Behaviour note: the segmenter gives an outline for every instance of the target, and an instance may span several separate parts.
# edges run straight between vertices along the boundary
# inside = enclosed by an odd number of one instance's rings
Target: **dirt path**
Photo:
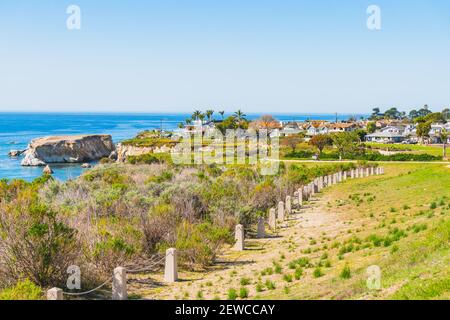
[[[307,249],[313,240],[318,243],[323,237],[332,238],[348,228],[338,215],[332,212],[327,212],[326,207],[328,197],[326,193],[317,195],[300,210],[295,210],[286,222],[280,225],[276,233],[269,233],[268,239],[246,239],[246,250],[238,253],[231,248],[226,248],[225,252],[221,255],[214,267],[206,272],[192,273],[180,272],[180,281],[173,284],[163,285],[162,274],[140,277],[138,281],[130,281],[131,292],[145,299],[227,299],[227,293],[230,288],[240,290],[242,278],[250,280],[251,285],[247,286],[250,298],[257,296],[255,286],[261,273],[264,269],[274,267],[273,261],[277,261],[284,265],[302,255],[301,251]],[[275,283],[282,283],[282,274],[273,273],[269,279]],[[159,284],[149,290],[149,282],[155,282]],[[264,281],[268,280],[265,276]]]

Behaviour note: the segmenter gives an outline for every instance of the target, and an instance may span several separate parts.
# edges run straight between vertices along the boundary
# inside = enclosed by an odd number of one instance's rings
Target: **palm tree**
[[[245,119],[246,115],[240,110],[239,110],[234,113],[234,114],[237,120],[240,122],[240,121]]]
[[[185,126],[184,125],[181,121],[178,125],[178,128],[181,129]]]
[[[192,123],[192,119],[189,119],[189,118],[185,120],[186,124],[187,125],[191,125]]]
[[[193,120],[197,120],[201,118],[200,117],[202,114],[202,112],[198,110],[197,110],[193,112],[192,117]]]
[[[220,116],[221,114],[222,120],[224,120],[224,115],[225,111],[219,111]]]
[[[207,110],[205,113],[206,116],[208,120],[208,122],[211,122],[212,121],[212,117],[214,113],[214,110]]]

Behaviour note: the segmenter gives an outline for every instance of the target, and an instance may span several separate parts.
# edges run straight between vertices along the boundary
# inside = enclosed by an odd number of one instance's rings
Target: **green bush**
[[[239,297],[242,299],[244,299],[248,297],[249,293],[248,289],[244,287],[241,287],[239,293]]]
[[[242,278],[240,281],[241,286],[245,286],[250,284],[250,279],[248,278]]]
[[[255,287],[256,292],[262,292],[263,290],[263,284],[259,282],[258,282],[256,286]]]
[[[314,270],[313,275],[316,278],[322,277],[323,276],[323,272],[322,272],[321,268],[318,267]]]
[[[13,287],[5,289],[2,291],[0,291],[0,300],[39,300],[43,299],[43,292],[41,288],[29,280],[27,278],[26,280],[20,281]]]
[[[289,283],[292,282],[293,278],[292,279],[292,275],[288,274],[286,274],[283,276],[283,280]]]
[[[296,280],[298,280],[302,277],[303,273],[303,269],[301,267],[297,267],[295,271],[295,272],[294,276]]]
[[[343,159],[352,160],[375,161],[441,161],[443,157],[439,156],[435,156],[427,154],[400,153],[389,155],[384,155],[377,152],[371,152],[369,153],[344,153],[342,156]],[[285,158],[302,159],[311,158],[315,153],[308,151],[297,151],[285,154]],[[320,157],[321,160],[339,160],[339,152],[323,152]]]
[[[168,164],[172,163],[171,158],[169,154],[159,153],[160,154],[151,153],[147,153],[149,154],[145,154],[134,156],[128,156],[127,158],[127,162],[134,165],[137,164],[144,164],[163,163],[168,163]]]
[[[273,290],[277,287],[275,287],[275,283],[269,280],[266,280],[265,285],[268,290]]]
[[[224,243],[233,243],[233,238],[229,229],[222,227],[215,226],[209,222],[205,222],[198,224],[192,224],[184,220],[177,228],[177,238],[174,244],[169,244],[161,245],[161,249],[164,253],[168,247],[174,247],[179,250],[180,262],[190,268],[194,268],[198,265],[202,267],[208,266],[213,263],[219,250]]]
[[[227,296],[228,300],[236,300],[238,296],[236,290],[232,288],[231,287],[228,291]]]
[[[79,252],[76,236],[76,230],[71,228],[62,220],[61,215],[44,204],[36,200],[31,200],[31,204],[24,198],[24,202],[16,203],[14,214],[0,214],[0,232],[2,239],[2,260],[4,268],[2,272],[13,280],[17,280],[24,277],[41,286],[53,285],[62,283],[66,277],[67,261],[72,261]],[[23,197],[27,197],[25,192]]]

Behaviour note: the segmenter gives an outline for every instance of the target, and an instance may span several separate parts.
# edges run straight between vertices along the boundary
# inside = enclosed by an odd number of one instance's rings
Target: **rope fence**
[[[178,278],[177,249],[173,248],[169,248],[161,258],[156,258],[147,265],[133,269],[131,265],[115,268],[112,275],[95,288],[82,292],[66,292],[59,288],[52,288],[47,291],[47,300],[63,300],[64,296],[79,297],[88,295],[93,293],[99,291],[107,285],[112,283],[112,300],[124,300],[128,299],[127,288],[127,274],[136,274],[146,272],[155,271],[155,267],[161,265],[165,260],[164,271],[164,282],[169,283],[177,282]],[[282,223],[288,220],[289,215],[293,213],[292,206],[296,205],[299,210],[303,207],[303,201],[311,200],[312,196],[320,192],[323,188],[331,186],[349,179],[353,179],[384,174],[384,167],[376,167],[356,168],[345,172],[341,171],[329,175],[316,178],[308,184],[298,189],[294,194],[292,199],[290,195],[286,196],[285,202],[280,201],[278,205],[278,213],[273,207],[269,211],[269,216],[268,223],[273,232],[278,235],[277,221]],[[245,251],[245,236],[244,227],[239,223],[235,229],[235,241],[234,250],[241,251]],[[257,238],[260,239],[266,238],[261,245],[262,250],[271,240],[271,238],[267,238],[265,230],[265,218],[260,218],[258,222],[257,231]],[[233,259],[235,263],[244,253]]]

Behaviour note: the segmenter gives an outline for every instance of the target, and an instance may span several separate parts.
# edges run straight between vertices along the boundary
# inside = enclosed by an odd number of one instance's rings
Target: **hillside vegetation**
[[[64,288],[67,280],[67,266],[74,265],[80,266],[82,277],[82,290],[90,289],[106,280],[116,266],[134,266],[159,256],[169,247],[176,247],[180,254],[180,265],[187,270],[203,270],[212,264],[224,246],[233,242],[233,231],[236,224],[241,223],[248,229],[256,223],[258,216],[266,215],[269,208],[302,185],[317,176],[354,166],[345,164],[311,167],[292,165],[286,167],[282,165],[279,174],[275,176],[261,176],[256,167],[244,166],[175,166],[160,159],[159,163],[145,164],[106,164],[97,166],[77,179],[61,183],[46,175],[30,183],[20,180],[0,180],[0,287],[7,290],[30,287],[18,286],[26,280],[43,289],[56,286]]]

